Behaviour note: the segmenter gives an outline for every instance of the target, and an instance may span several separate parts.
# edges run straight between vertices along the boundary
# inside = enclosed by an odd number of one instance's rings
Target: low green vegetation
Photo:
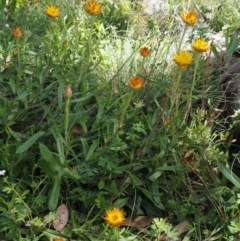
[[[150,16],[144,13],[145,6],[138,1],[125,0],[121,1],[87,1],[75,0],[69,1],[5,0],[0,3],[0,205],[0,241],[7,241],[119,241],[158,241],[219,240],[234,241],[239,240],[240,226],[240,186],[239,169],[235,166],[239,159],[238,136],[239,115],[236,96],[230,100],[225,92],[235,92],[228,83],[236,83],[239,69],[230,77],[226,73],[238,59],[231,60],[240,42],[235,33],[240,26],[240,6],[238,1],[230,0],[221,2],[212,0],[207,3],[203,1],[181,2],[169,0],[159,11]],[[223,35],[219,43],[211,38],[216,33]]]

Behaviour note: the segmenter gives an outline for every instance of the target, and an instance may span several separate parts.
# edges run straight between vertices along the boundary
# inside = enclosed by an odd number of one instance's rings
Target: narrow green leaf
[[[90,148],[85,159],[88,160],[90,160],[92,155],[95,150],[99,145],[99,144],[98,140],[94,140],[91,146],[90,147]]]
[[[58,203],[60,191],[61,178],[60,174],[59,176],[57,176],[54,180],[53,188],[52,188],[50,196],[48,205],[49,209],[49,210],[54,211],[56,208]]]
[[[139,185],[143,185],[141,180],[136,176],[130,173],[129,175],[132,181],[134,186]]]
[[[157,168],[155,173],[154,173],[148,178],[152,181],[156,179],[160,176],[161,176],[164,171],[182,171],[186,169],[187,168],[183,165],[179,164],[172,166],[162,166]]]
[[[16,150],[16,153],[21,153],[27,150],[33,145],[34,145],[39,138],[45,134],[45,132],[44,131],[40,131],[38,132],[31,137]]]
[[[150,201],[151,199],[151,201],[154,205],[160,209],[165,210],[165,209],[162,203],[161,202],[157,203],[155,201],[153,198],[153,194],[146,189],[144,188],[142,188],[138,186],[136,187],[143,192]]]
[[[226,178],[236,186],[234,187],[240,188],[240,180],[238,176],[236,176],[236,174],[232,172],[233,171],[229,169],[229,168],[218,161],[217,164],[217,165],[219,169]]]
[[[57,146],[59,157],[60,160],[62,165],[63,165],[65,161],[64,146],[64,140],[58,128],[55,126],[52,130],[52,132],[57,144]]]

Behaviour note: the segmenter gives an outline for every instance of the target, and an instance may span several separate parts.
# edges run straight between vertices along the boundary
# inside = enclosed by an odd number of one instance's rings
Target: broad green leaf
[[[60,164],[56,159],[52,153],[45,145],[41,144],[39,144],[40,151],[42,159],[46,161],[47,162],[49,166],[48,168],[51,169],[54,174],[57,175],[62,172],[62,168]]]
[[[45,134],[45,132],[44,131],[40,131],[38,132],[31,137],[16,150],[16,153],[21,153],[27,150],[33,145],[34,145],[39,138]]]
[[[55,174],[51,167],[51,166],[48,162],[43,159],[41,159],[38,161],[38,165],[42,170],[42,171],[50,177],[53,178],[55,177]]]
[[[128,198],[124,198],[116,200],[113,204],[114,207],[122,208],[128,201]]]
[[[120,193],[119,192],[116,181],[114,179],[111,183],[110,188],[111,188],[111,192],[116,195]]]
[[[105,180],[103,178],[99,181],[98,186],[99,190],[103,189],[105,186]]]

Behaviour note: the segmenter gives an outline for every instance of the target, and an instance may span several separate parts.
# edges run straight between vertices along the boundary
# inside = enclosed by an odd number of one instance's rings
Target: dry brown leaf
[[[183,220],[183,221],[179,223],[176,227],[177,228],[178,236],[179,236],[183,233],[187,231],[187,226],[191,225],[190,224],[188,220]],[[163,241],[167,241],[168,239],[165,233],[163,235],[162,233],[159,237],[159,239]]]
[[[7,57],[5,61],[5,65],[1,67],[0,68],[0,72],[4,71],[9,65],[9,64],[11,60],[11,56],[10,55],[8,56]]]
[[[79,135],[80,135],[84,132],[82,127],[79,125],[75,125],[71,130],[72,134]]]
[[[176,226],[177,230],[178,230],[178,234],[179,236],[183,233],[187,231],[187,226],[191,225],[189,224],[191,223],[187,220],[184,220]]]
[[[139,216],[137,217],[133,220],[127,218],[124,224],[126,226],[128,226],[138,228],[143,228],[151,224],[151,223],[153,219],[153,217],[145,216]]]
[[[53,226],[56,231],[62,232],[68,221],[69,216],[69,212],[67,206],[65,204],[61,204],[57,209],[57,212],[59,216],[57,219],[53,220]]]

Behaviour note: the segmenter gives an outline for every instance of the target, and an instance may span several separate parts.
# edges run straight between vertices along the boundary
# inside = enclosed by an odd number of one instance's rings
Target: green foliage
[[[183,235],[183,240],[231,240],[239,235],[239,178],[227,161],[229,145],[233,144],[229,134],[239,124],[238,113],[234,115],[232,124],[223,128],[223,118],[217,104],[223,97],[217,85],[210,81],[212,70],[203,54],[194,53],[195,66],[183,69],[176,67],[172,60],[175,50],[188,43],[179,42],[183,33],[179,30],[179,19],[175,17],[175,5],[171,2],[171,10],[162,15],[160,27],[157,19],[144,16],[140,4],[126,0],[120,3],[102,1],[102,14],[92,17],[84,11],[85,2],[79,0],[67,2],[62,0],[56,3],[60,10],[60,18],[48,18],[44,13],[46,6],[54,3],[47,1],[2,1],[0,7],[1,26],[0,35],[0,84],[1,88],[0,107],[0,235],[2,240],[53,240],[60,237],[66,240],[113,240],[118,233],[119,240],[158,240],[164,232],[169,240],[180,240],[178,230],[175,226],[184,219],[189,219],[192,225]],[[113,207],[123,208],[128,219],[124,225],[130,227],[112,228],[103,224],[105,211]],[[70,214],[67,225],[62,232],[55,231],[51,223],[58,217],[56,210],[61,203],[67,204]],[[228,26],[228,32],[236,30],[237,12],[230,16],[230,6],[223,5],[224,20],[217,26]],[[197,37],[207,37],[208,26],[198,24],[187,39],[191,41]],[[154,216],[152,225],[127,224],[130,219],[133,223],[136,216]],[[143,79],[145,85],[138,89],[130,89],[129,82],[133,76]],[[226,36],[226,48],[229,55],[239,44]],[[139,49],[147,45],[152,53],[147,57],[140,56]],[[22,37],[16,38],[12,33],[16,25],[22,30]],[[209,10],[198,5],[199,9],[205,14]],[[220,54],[213,45],[212,50],[216,56]]]

